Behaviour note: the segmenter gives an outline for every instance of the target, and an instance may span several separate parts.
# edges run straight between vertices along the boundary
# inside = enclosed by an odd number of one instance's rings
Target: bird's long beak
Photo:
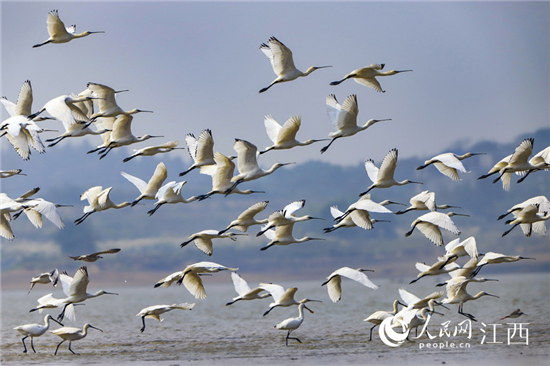
[[[499,296],[487,293],[484,294],[487,296],[496,297],[497,298],[501,298]]]
[[[372,272],[376,272],[374,270],[366,269],[359,269],[360,272],[366,272],[364,271]]]
[[[147,110],[142,110],[138,109],[138,112],[155,113],[153,111]],[[164,136],[159,136],[162,137]]]
[[[104,331],[94,326],[90,325],[90,327],[100,331],[102,332]]]
[[[49,318],[52,320],[59,324],[59,325],[64,326],[63,324],[54,318],[52,317],[53,318]]]
[[[393,119],[375,119],[374,121],[376,122],[385,121],[390,121]]]
[[[308,310],[310,313],[314,313],[314,311],[313,311],[306,306],[304,304],[304,308]]]
[[[407,72],[411,72],[414,70],[396,70],[395,72],[398,73]]]
[[[88,31],[89,34],[104,33],[106,32],[104,31]]]
[[[436,311],[432,311],[433,314],[437,314],[442,316],[445,314],[437,312]]]
[[[483,155],[488,153],[471,153],[471,155]]]
[[[327,239],[321,238],[308,238],[311,240],[325,240]]]
[[[331,66],[322,66],[318,67],[313,67],[316,69],[326,68],[333,67]]]
[[[393,204],[405,206],[409,206],[406,204],[404,204],[392,201],[389,201],[388,205],[389,204]]]
[[[315,219],[326,220],[324,218],[314,217],[308,217],[311,219]]]
[[[104,293],[106,294],[119,295],[118,293],[106,292]]]
[[[444,305],[440,302],[435,301],[436,304],[443,307],[448,310],[451,310],[449,308]]]
[[[486,279],[486,281],[500,281],[497,279]]]
[[[296,162],[291,162],[289,163],[282,163],[279,165],[283,166],[287,165],[296,164]]]
[[[470,217],[470,215],[465,214],[461,214],[455,213],[455,216],[461,216]]]

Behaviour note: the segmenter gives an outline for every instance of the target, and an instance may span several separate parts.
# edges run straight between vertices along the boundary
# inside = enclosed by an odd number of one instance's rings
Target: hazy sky
[[[117,103],[126,110],[137,108],[153,110],[154,114],[136,115],[133,125],[134,134],[140,136],[146,133],[166,136],[157,143],[177,139],[183,147],[186,133],[199,134],[205,128],[212,129],[217,150],[227,155],[234,153],[232,146],[236,137],[246,139],[263,148],[271,144],[264,129],[264,115],[271,115],[281,124],[294,114],[303,116],[298,139],[324,138],[332,131],[325,108],[325,97],[333,92],[341,103],[350,93],[358,96],[360,125],[372,118],[392,118],[352,137],[339,140],[322,156],[319,151],[323,143],[262,156],[261,165],[266,166],[276,161],[302,161],[313,159],[339,164],[355,164],[371,157],[378,163],[389,149],[397,147],[401,156],[431,157],[461,140],[466,151],[471,143],[486,139],[509,141],[519,134],[530,132],[549,125],[550,75],[549,24],[550,2],[351,2],[345,3],[235,2],[15,2],[3,1],[1,5],[2,49],[2,94],[15,102],[23,80],[31,80],[34,92],[34,111],[58,95],[82,92],[90,81],[130,91],[119,96]],[[276,79],[268,60],[258,47],[273,35],[293,50],[295,65],[304,72],[310,66],[333,65],[291,82],[276,85],[261,95],[257,91]],[[386,63],[386,70],[411,69],[415,71],[379,79],[386,94],[380,93],[349,80],[338,86],[328,84],[355,69],[372,63]],[[51,9],[59,9],[59,15],[66,25],[77,24],[77,32],[101,30],[105,32],[59,45],[48,45],[35,49],[31,46],[47,40],[46,17]],[[89,136],[69,143],[101,144],[98,136]],[[2,153],[16,154],[10,146],[2,142]],[[42,123],[47,128],[62,128],[61,122]],[[149,141],[133,146],[138,148],[151,145]]]

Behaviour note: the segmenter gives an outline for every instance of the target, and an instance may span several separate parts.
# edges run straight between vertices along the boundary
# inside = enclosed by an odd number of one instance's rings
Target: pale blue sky
[[[263,125],[264,116],[270,114],[281,123],[297,113],[303,117],[298,139],[326,138],[331,129],[325,107],[325,97],[333,92],[341,103],[352,93],[358,94],[360,124],[372,118],[392,118],[391,122],[381,123],[353,137],[339,140],[322,156],[319,151],[323,143],[285,152],[262,155],[261,164],[267,166],[276,161],[304,161],[312,159],[339,164],[356,164],[370,158],[380,161],[388,150],[397,147],[401,156],[432,157],[458,141],[463,141],[465,151],[471,143],[486,139],[510,142],[515,136],[549,126],[550,75],[549,46],[550,2],[394,2],[304,3],[282,2],[164,2],[3,2],[2,6],[2,94],[15,101],[23,80],[30,79],[34,89],[34,110],[38,110],[49,100],[60,95],[81,92],[89,81],[131,91],[119,96],[118,103],[125,109],[139,108],[153,110],[154,114],[136,115],[133,128],[136,135],[148,133],[167,136],[157,142],[179,139],[182,147],[186,133],[198,134],[205,128],[212,129],[217,150],[227,155],[234,153],[232,146],[234,137],[246,139],[262,148],[271,144]],[[303,78],[277,85],[261,95],[257,91],[276,78],[267,59],[257,47],[274,35],[293,51],[296,66],[304,72],[309,66],[333,65]],[[66,25],[77,24],[77,31],[102,30],[106,32],[60,45],[48,45],[35,49],[30,47],[47,39],[46,22],[47,12],[59,8],[59,15]],[[415,71],[380,79],[385,95],[349,80],[336,87],[328,84],[355,69],[372,63],[386,63],[386,70],[411,69]],[[89,136],[69,143],[100,144],[99,137]],[[48,122],[42,126],[62,129],[61,122]],[[2,153],[16,154],[12,148],[3,142]],[[150,141],[134,146],[138,148],[150,145]],[[188,153],[181,153],[187,165]]]

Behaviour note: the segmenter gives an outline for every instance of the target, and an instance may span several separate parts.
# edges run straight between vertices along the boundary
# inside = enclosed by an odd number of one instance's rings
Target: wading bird
[[[235,272],[232,272],[231,275],[234,287],[239,296],[233,298],[233,300],[224,305],[228,306],[238,301],[245,300],[263,299],[272,295],[261,288],[257,287],[252,290],[247,283],[240,275]]]
[[[270,201],[263,201],[254,204],[241,213],[236,220],[232,221],[224,230],[220,230],[218,234],[222,234],[228,230],[233,228],[242,232],[246,232],[249,227],[253,225],[259,225],[267,223],[269,219],[256,220],[255,217],[260,212],[264,211],[269,202]]]
[[[110,192],[113,188],[111,187],[104,189],[100,186],[96,186],[89,189],[80,196],[80,201],[87,199],[89,205],[84,207],[84,215],[76,220],[75,221],[75,225],[79,225],[89,216],[93,213],[103,211],[110,209],[118,209],[126,207],[132,204],[128,202],[123,202],[119,204],[115,204],[109,197]]]
[[[116,248],[115,248],[90,254],[89,254],[77,256],[67,256],[70,258],[76,261],[77,260],[81,260],[87,262],[94,262],[104,257],[100,256],[102,254],[110,254],[117,253],[122,249]]]
[[[176,282],[179,286],[183,283],[187,290],[197,299],[206,299],[206,294],[200,274],[215,273],[225,270],[231,271],[233,272],[238,270],[238,268],[231,268],[212,262],[203,261],[187,266],[184,270],[173,273],[157,282],[154,286],[154,288],[161,287],[170,287],[172,283]]]
[[[42,273],[37,276],[31,278],[31,286],[28,292],[28,295],[33,288],[36,283],[42,284],[46,284],[53,283],[53,286],[56,286],[58,282],[59,278],[59,273],[57,269],[55,269],[50,272]]]
[[[285,290],[282,286],[276,284],[268,283],[260,283],[258,287],[269,292],[272,296],[274,301],[270,303],[269,308],[262,316],[266,316],[270,311],[276,307],[288,307],[294,305],[304,304],[308,302],[323,302],[319,300],[314,300],[305,298],[298,302],[294,298],[295,293],[297,292],[298,288],[296,287],[289,288]]]
[[[160,188],[155,197],[159,200],[155,203],[155,207],[151,210],[147,212],[149,216],[153,215],[162,205],[167,204],[185,203],[186,204],[198,200],[198,197],[194,196],[188,198],[184,198],[181,194],[181,190],[183,186],[188,182],[184,181],[177,183],[173,181],[166,184]]]
[[[225,193],[226,196],[241,183],[257,179],[271,174],[282,166],[283,166],[295,163],[277,163],[267,170],[262,169],[258,166],[257,157],[257,147],[250,142],[240,139],[235,139],[234,148],[238,155],[237,159],[239,174],[230,179],[233,184]]]
[[[458,304],[458,313],[465,316],[473,321],[477,321],[473,315],[468,313],[463,313],[463,304],[468,301],[476,300],[483,296],[490,296],[494,297],[499,298],[499,296],[493,295],[486,292],[482,291],[473,296],[466,291],[466,287],[468,283],[472,282],[471,278],[467,278],[462,276],[457,276],[448,281],[446,286],[447,296],[446,298],[442,300],[442,304]]]
[[[47,30],[50,37],[44,42],[39,44],[33,45],[33,49],[50,43],[57,44],[66,43],[74,39],[85,37],[91,34],[100,33],[106,33],[103,31],[87,31],[80,33],[76,33],[76,25],[72,25],[68,27],[66,27],[59,17],[58,10],[53,10],[48,13],[47,20]]]
[[[471,153],[469,152],[463,155],[459,155],[452,153],[446,153],[438,155],[430,159],[425,161],[423,165],[417,167],[417,171],[423,169],[432,164],[443,174],[455,181],[459,181],[460,179],[458,172],[469,173],[464,167],[461,161],[467,158],[477,155],[486,154],[484,153]]]
[[[379,70],[384,69],[385,64],[372,64],[362,68],[357,69],[346,75],[343,79],[336,81],[331,82],[330,85],[335,86],[352,77],[356,82],[360,84],[371,88],[378,92],[385,92],[381,87],[378,81],[375,77],[384,76],[388,76],[393,75],[404,72],[410,72],[413,70],[399,70],[401,71],[393,70],[384,72]]]
[[[450,212],[446,214],[438,212],[431,212],[418,217],[411,225],[412,229],[404,235],[407,237],[411,235],[415,228],[418,228],[430,241],[439,246],[444,245],[443,238],[440,228],[442,228],[456,235],[460,235],[460,231],[451,219],[450,216],[464,216],[469,217],[469,215],[461,214]]]
[[[313,313],[313,311],[308,308],[304,303],[300,303],[298,307],[299,312],[299,316],[294,318],[289,318],[285,320],[274,326],[274,328],[281,330],[288,330],[285,340],[286,342],[286,346],[288,346],[288,340],[291,339],[297,340],[300,344],[302,341],[296,337],[290,337],[290,333],[298,328],[302,323],[304,318],[303,313],[304,308]]]
[[[388,188],[396,185],[400,186],[413,183],[418,184],[422,184],[424,183],[406,180],[399,182],[394,179],[394,173],[397,166],[398,150],[394,148],[388,152],[381,163],[380,168],[376,167],[374,162],[371,158],[365,162],[365,167],[368,177],[373,183],[366,191],[361,193],[360,196],[367,194],[371,190],[375,188]]]
[[[153,146],[149,146],[138,150],[134,149],[134,151],[132,155],[124,159],[123,158],[123,162],[127,162],[136,157],[141,156],[151,156],[162,153],[167,153],[173,150],[178,149],[186,149],[178,147],[179,141],[171,141],[166,143],[158,145]]]
[[[216,165],[212,165],[201,167],[200,172],[202,174],[210,175],[212,179],[212,190],[206,194],[198,196],[199,200],[203,200],[215,194],[226,194],[230,188],[230,194],[239,194],[246,195],[254,193],[266,193],[261,191],[246,190],[242,191],[237,187],[231,189],[233,184],[231,180],[233,176],[235,165],[228,157],[216,151],[214,158]]]
[[[49,314],[44,317],[44,325],[35,323],[33,324],[28,324],[15,327],[14,329],[18,331],[22,336],[23,334],[22,342],[24,346],[24,353],[27,353],[27,349],[26,345],[24,341],[26,338],[31,337],[31,347],[35,354],[36,352],[33,345],[33,337],[39,337],[45,333],[49,329],[50,325],[50,319],[57,323],[63,326],[63,324],[56,320]]]
[[[50,332],[55,335],[59,336],[63,339],[57,346],[54,355],[56,355],[59,347],[62,343],[68,340],[69,342],[69,351],[76,355],[77,354],[71,348],[72,341],[80,340],[86,337],[88,328],[92,328],[103,332],[100,328],[95,327],[88,323],[83,326],[83,329],[71,327],[63,327]]]
[[[459,208],[461,207],[457,206],[453,206],[445,204],[446,205],[437,205],[435,199],[435,193],[430,191],[426,190],[412,197],[410,201],[411,206],[404,210],[396,212],[397,215],[403,214],[410,211],[417,210],[424,210],[437,211],[438,209]]]
[[[188,244],[193,241],[196,247],[202,251],[209,256],[212,256],[213,252],[213,246],[212,239],[228,238],[233,241],[237,240],[236,236],[241,235],[248,235],[228,232],[230,233],[225,233],[219,234],[219,230],[203,230],[192,235],[184,242],[180,244],[182,248]]]
[[[282,210],[273,212],[267,219],[267,223],[263,226],[261,231],[255,236],[260,236],[270,229],[277,227],[315,219],[319,219],[324,220],[321,218],[313,217],[309,215],[298,217],[294,216],[296,212],[305,206],[305,200],[301,200],[299,201],[295,201],[285,206]]]
[[[124,172],[121,172],[121,175],[137,187],[141,194],[131,203],[132,208],[143,199],[154,200],[159,190],[162,186],[167,177],[167,169],[164,163],[160,162],[157,166],[151,178],[146,182],[139,178]]]
[[[332,66],[309,67],[305,73],[297,69],[294,64],[291,50],[274,37],[270,37],[267,44],[263,43],[260,46],[260,50],[268,57],[274,72],[278,76],[271,84],[266,87],[261,89],[258,93],[263,93],[272,86],[278,83],[291,81],[301,77],[307,76],[317,69],[330,67]]]
[[[298,239],[293,236],[292,231],[294,226],[294,222],[289,224],[280,226],[277,226],[275,230],[271,229],[264,232],[264,235],[271,241],[265,246],[259,249],[263,251],[269,248],[274,245],[288,245],[296,243],[303,243],[308,241],[317,240],[327,240],[323,238],[313,238],[308,236]]]
[[[407,306],[396,299],[393,303],[393,311],[385,311],[381,310],[374,313],[368,316],[364,321],[371,322],[369,323],[375,324],[370,329],[370,334],[369,341],[372,341],[372,332],[376,326],[379,326],[382,322],[384,320],[391,317],[395,316],[398,312],[398,305]]]
[[[546,228],[545,221],[550,219],[550,211],[541,211],[538,204],[531,204],[518,211],[513,212],[515,219],[506,221],[505,223],[513,226],[502,234],[503,238],[517,226],[520,225],[523,232],[526,237],[530,237],[533,231],[541,236],[545,236],[546,232]]]
[[[335,303],[340,301],[342,292],[341,285],[342,276],[354,280],[367,287],[376,290],[380,287],[374,284],[363,272],[367,271],[374,272],[373,270],[363,269],[354,269],[347,267],[343,267],[331,273],[328,277],[326,281],[321,286],[327,285],[327,289],[330,299]]]
[[[357,98],[355,94],[348,96],[342,105],[339,104],[334,94],[326,96],[326,106],[330,124],[337,130],[328,134],[332,138],[328,145],[327,145],[321,149],[321,153],[324,153],[337,138],[352,136],[361,131],[365,130],[374,124],[383,121],[389,121],[392,119],[378,119],[380,120],[370,119],[364,126],[358,126],[357,123],[358,109]]]
[[[301,116],[292,116],[282,126],[271,116],[266,116],[264,122],[265,127],[268,135],[273,144],[259,153],[262,154],[272,150],[277,150],[290,149],[297,146],[306,146],[319,141],[325,141],[328,139],[316,139],[318,140],[311,139],[301,142],[296,139],[296,135],[301,125]]]
[[[57,320],[62,321],[66,312],[68,319],[74,321],[75,319],[74,304],[80,303],[90,298],[94,298],[106,294],[118,295],[119,294],[108,292],[101,290],[92,294],[87,292],[87,287],[89,283],[89,279],[86,265],[78,269],[74,277],[72,278],[65,273],[60,274],[60,279],[63,286],[63,290],[67,297],[62,299],[53,298],[52,293],[44,296],[38,299],[39,305],[38,307],[30,310],[30,312],[47,308],[55,308],[63,305],[63,309]]]
[[[164,305],[155,305],[147,307],[143,309],[135,316],[141,316],[143,327],[142,325],[141,332],[143,333],[146,327],[145,322],[145,318],[152,318],[157,320],[160,322],[164,321],[160,317],[160,315],[167,312],[175,309],[184,310],[192,310],[196,303],[180,303],[182,304]]]
[[[194,162],[192,166],[183,172],[179,173],[179,177],[185,175],[194,169],[215,164],[213,148],[214,144],[211,129],[204,129],[197,140],[193,134],[186,134],[186,142],[189,153]]]
[[[528,162],[529,157],[533,151],[534,138],[527,138],[522,141],[516,148],[514,152],[511,156],[506,166],[502,167],[499,172],[499,177],[492,181],[494,185],[498,180],[502,180],[503,184],[503,189],[508,192],[510,188],[511,173],[522,174],[534,168],[538,168]]]

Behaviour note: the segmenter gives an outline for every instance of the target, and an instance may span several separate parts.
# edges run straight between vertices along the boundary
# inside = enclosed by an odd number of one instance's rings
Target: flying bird
[[[183,172],[179,173],[179,176],[183,176],[185,175],[194,169],[206,166],[215,164],[213,148],[214,144],[212,133],[210,129],[204,129],[198,139],[192,134],[187,134],[186,138],[186,142],[188,147],[188,151],[190,155],[194,162],[192,166]]]
[[[295,67],[291,50],[274,37],[270,37],[267,44],[263,43],[260,46],[260,50],[268,57],[274,72],[278,76],[271,84],[266,87],[261,89],[258,93],[263,93],[272,86],[278,83],[290,81],[297,79],[299,77],[307,76],[317,69],[330,67],[332,66],[321,66],[308,68],[306,72],[302,72]]]
[[[87,31],[80,33],[76,33],[76,25],[72,25],[68,27],[66,27],[59,17],[58,10],[53,10],[48,13],[47,22],[47,30],[50,37],[44,42],[39,44],[35,44],[32,48],[37,48],[50,43],[57,44],[66,43],[74,39],[85,37],[91,34],[98,33],[106,33],[103,31]]]
[[[343,267],[331,273],[328,277],[326,281],[321,286],[327,285],[327,288],[330,299],[335,303],[340,301],[342,292],[341,285],[342,277],[348,278],[358,282],[367,287],[375,290],[379,288],[379,286],[375,285],[363,272],[369,271],[374,272],[373,270],[363,269],[354,269],[347,267]]]
[[[188,198],[184,198],[181,193],[182,188],[188,181],[184,181],[177,183],[173,181],[162,186],[158,191],[155,197],[159,200],[155,203],[155,207],[151,210],[147,212],[149,216],[153,215],[162,205],[167,204],[185,203],[185,204],[193,202],[199,199],[198,197],[194,196]]]
[[[412,229],[404,235],[407,237],[411,235],[415,228],[418,228],[430,241],[439,246],[444,245],[442,234],[440,228],[442,228],[456,235],[460,235],[460,231],[456,226],[450,217],[455,216],[464,216],[469,217],[469,215],[461,214],[450,212],[446,214],[438,212],[431,212],[418,217],[411,225]]]
[[[540,211],[540,204],[531,204],[518,211],[514,211],[515,219],[506,221],[505,223],[513,226],[501,235],[504,237],[513,230],[519,224],[523,232],[526,237],[530,237],[533,231],[541,236],[545,236],[546,232],[546,228],[545,221],[550,219],[550,211]]]
[[[241,235],[248,235],[228,232],[230,233],[225,233],[219,234],[219,230],[203,230],[192,235],[185,241],[179,247],[183,247],[193,241],[196,247],[202,251],[207,255],[212,256],[213,252],[213,246],[212,239],[228,238],[233,241],[237,240],[236,236]]]
[[[145,318],[152,318],[157,320],[160,322],[164,321],[160,317],[160,315],[169,311],[177,309],[182,310],[192,310],[196,303],[180,303],[182,304],[164,305],[155,305],[147,307],[143,309],[135,316],[141,316],[143,327],[142,325],[141,332],[143,333],[146,327],[145,322]]]
[[[22,169],[13,169],[11,170],[0,170],[0,179],[3,178],[7,178],[18,175],[25,176],[27,175],[20,172],[22,172]]]
[[[228,230],[233,228],[242,232],[246,232],[249,227],[253,225],[259,225],[267,223],[269,219],[256,220],[255,217],[256,215],[265,210],[269,202],[267,201],[263,201],[254,204],[241,213],[236,220],[233,220],[224,230],[220,230],[218,234],[222,234]]]
[[[423,165],[417,167],[417,170],[421,170],[432,164],[443,174],[455,181],[461,180],[457,172],[465,173],[469,173],[464,167],[461,161],[472,156],[486,154],[484,153],[473,153],[469,152],[462,155],[458,155],[450,152],[448,153],[440,154],[430,159],[425,161]]]
[[[141,194],[131,203],[132,208],[143,199],[154,200],[159,190],[162,186],[168,175],[166,165],[161,161],[157,166],[151,178],[146,182],[139,178],[124,172],[121,172],[121,175],[137,187]]]
[[[308,215],[297,217],[295,215],[296,212],[305,206],[305,200],[301,200],[292,202],[284,207],[283,210],[275,211],[268,217],[267,222],[257,234],[256,236],[260,236],[270,229],[277,227],[295,223],[300,222],[306,221],[314,219],[323,219]]]
[[[247,283],[239,274],[235,272],[231,272],[231,275],[235,290],[238,294],[238,296],[233,298],[230,302],[226,303],[226,306],[232,305],[234,303],[238,301],[244,300],[248,301],[256,299],[262,299],[271,296],[271,294],[263,289],[258,287],[251,289]]]
[[[378,92],[386,93],[382,89],[376,77],[383,76],[389,76],[404,72],[411,72],[414,70],[399,70],[401,71],[394,70],[383,72],[385,71],[379,71],[384,68],[385,64],[371,64],[371,65],[361,68],[354,70],[350,73],[346,75],[343,79],[336,81],[331,82],[330,85],[335,86],[352,77],[356,82],[360,84],[371,88]]]
[[[100,186],[96,186],[89,189],[80,196],[80,201],[87,199],[88,201],[88,205],[84,207],[84,213],[86,213],[75,221],[75,225],[79,225],[88,217],[95,212],[104,211],[110,209],[118,209],[126,207],[132,204],[129,202],[123,202],[119,204],[115,204],[110,198],[109,195],[112,187],[104,189]]]
[[[87,262],[94,262],[104,257],[100,256],[102,254],[110,254],[117,253],[122,249],[116,248],[115,248],[90,254],[89,254],[77,256],[67,256],[70,258],[76,261],[77,260],[81,260]]]
[[[499,319],[502,320],[509,318],[517,318],[523,315],[529,315],[524,313],[519,309],[516,309],[510,314]]]
[[[289,224],[280,226],[277,226],[275,230],[271,229],[264,232],[264,235],[271,241],[265,246],[259,249],[263,251],[269,248],[274,245],[289,245],[295,243],[301,243],[314,240],[326,240],[323,238],[315,238],[307,236],[299,239],[295,238],[292,233],[294,225],[294,222]]]
[[[435,194],[436,193],[426,190],[412,197],[410,201],[411,206],[404,210],[396,212],[397,215],[400,215],[410,211],[417,210],[424,210],[437,211],[438,209],[461,208],[458,206],[453,206],[445,204],[443,205],[436,205]]]
[[[511,173],[515,173],[519,175],[525,174],[525,173],[534,168],[538,168],[538,166],[534,166],[528,161],[529,157],[532,153],[534,141],[534,138],[526,138],[516,148],[506,165],[500,169],[498,178],[493,180],[493,184],[500,180],[502,180],[504,190],[509,191],[510,187]]]
[[[167,153],[173,150],[180,149],[186,149],[181,147],[177,147],[180,141],[171,141],[163,144],[153,146],[149,146],[138,150],[134,148],[134,151],[132,155],[124,159],[123,158],[123,162],[127,162],[138,156],[151,156],[162,153]]]
[[[269,309],[262,315],[265,316],[272,310],[276,307],[288,307],[293,305],[297,305],[304,304],[308,302],[323,302],[319,300],[314,300],[305,298],[298,302],[294,298],[295,293],[297,292],[298,288],[296,287],[289,288],[285,290],[282,286],[276,284],[268,283],[260,283],[259,287],[271,294],[273,298],[273,302],[269,304]]]
[[[262,154],[272,150],[277,150],[290,149],[297,146],[306,146],[319,141],[325,141],[328,139],[309,139],[303,142],[296,140],[296,135],[301,125],[301,116],[291,116],[282,126],[271,116],[266,116],[264,122],[265,127],[268,135],[273,144],[259,153]]]
[[[53,283],[53,286],[56,286],[58,282],[59,278],[59,273],[57,269],[55,269],[50,272],[47,272],[39,274],[38,276],[32,277],[30,282],[31,286],[28,292],[28,295],[30,292],[37,283],[42,284],[46,284]]]

